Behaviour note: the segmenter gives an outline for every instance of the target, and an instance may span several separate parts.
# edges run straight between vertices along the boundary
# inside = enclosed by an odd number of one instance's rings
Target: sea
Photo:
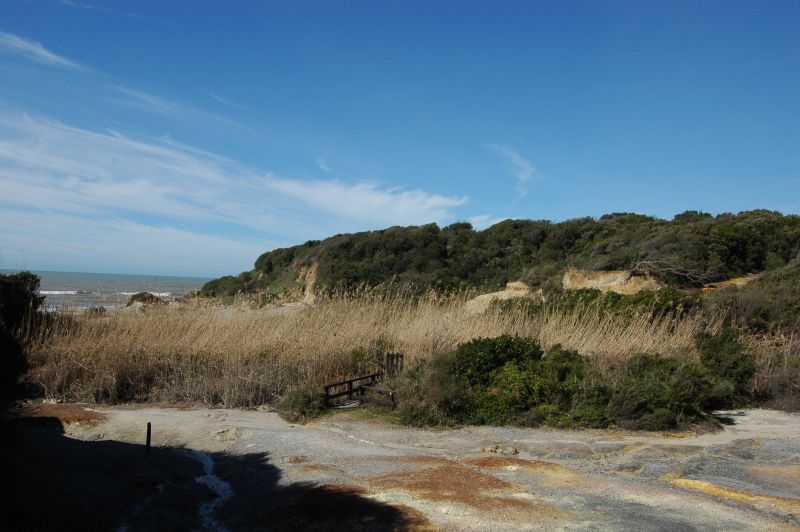
[[[110,309],[125,306],[130,296],[138,292],[149,292],[167,301],[184,296],[202,287],[211,278],[149,275],[46,271],[31,271],[41,278],[39,294],[46,297],[42,308],[49,311],[65,309],[82,309],[101,306]],[[14,273],[19,270],[6,270],[0,269],[0,273],[7,274]]]

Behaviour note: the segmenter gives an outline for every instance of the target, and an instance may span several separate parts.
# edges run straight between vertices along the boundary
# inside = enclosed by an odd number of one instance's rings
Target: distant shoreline
[[[44,274],[88,275],[101,276],[139,277],[165,278],[188,279],[195,279],[205,281],[213,279],[213,277],[198,276],[192,275],[151,274],[131,273],[90,272],[67,271],[55,270],[38,270],[23,268],[0,268],[0,273],[5,274],[12,274],[24,271],[28,271],[37,275]]]
[[[126,274],[31,270],[40,280],[39,293],[46,297],[43,309],[51,311],[65,308],[82,309],[96,307],[117,308],[125,305],[131,295],[140,292],[149,292],[168,300],[183,296],[200,289],[210,278],[185,276]],[[10,270],[2,269],[0,273],[14,273],[22,270]]]

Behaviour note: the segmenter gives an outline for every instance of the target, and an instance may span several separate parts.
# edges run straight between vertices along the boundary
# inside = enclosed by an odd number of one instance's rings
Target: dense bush
[[[352,288],[364,285],[371,286],[392,282],[425,290],[432,288],[446,291],[466,288],[495,289],[509,281],[522,280],[533,286],[556,285],[564,267],[569,265],[595,270],[628,269],[638,264],[663,281],[678,287],[689,287],[751,272],[779,268],[794,258],[800,250],[800,217],[762,210],[714,216],[689,210],[669,221],[631,213],[614,213],[597,219],[583,218],[556,223],[527,220],[505,220],[482,231],[474,231],[469,223],[457,223],[441,228],[433,224],[416,227],[394,227],[377,231],[337,235],[322,241],[310,241],[298,246],[273,250],[259,256],[252,271],[211,281],[203,287],[203,295],[224,296],[244,292],[287,290],[293,288],[300,268],[318,263],[317,284],[326,288]]]
[[[280,416],[290,422],[303,423],[320,416],[325,410],[324,395],[317,387],[311,386],[302,386],[291,391],[285,396],[278,406],[277,410]]]
[[[674,358],[667,358],[656,355],[638,355],[626,361],[621,370],[622,377],[612,390],[608,405],[609,418],[617,425],[626,428],[653,430],[673,428],[686,421],[697,421],[702,419],[709,387],[709,383],[706,369],[697,363],[680,361]]]
[[[478,339],[462,345],[457,349],[452,362],[455,374],[464,378],[472,385],[486,385],[492,377],[492,372],[510,363],[517,364],[521,366],[540,360],[543,354],[539,345],[533,339],[517,338],[505,335],[495,338]]]
[[[750,388],[750,382],[756,370],[753,357],[745,353],[742,346],[737,340],[734,329],[726,328],[715,336],[705,334],[699,337],[697,343],[702,363],[708,370],[713,389],[705,405],[709,408],[732,408],[746,403],[751,399]]]
[[[471,341],[458,347],[454,353],[440,355],[407,371],[394,382],[400,403],[398,414],[401,422],[414,425],[488,424],[493,425],[517,424],[525,426],[586,427],[604,428],[613,425],[625,428],[651,430],[665,430],[706,419],[706,412],[716,408],[740,406],[749,401],[748,386],[753,374],[753,360],[743,352],[732,331],[726,330],[716,336],[704,336],[698,339],[700,361],[655,355],[643,354],[629,358],[617,368],[603,372],[588,358],[556,346],[544,353],[534,340],[504,336]]]

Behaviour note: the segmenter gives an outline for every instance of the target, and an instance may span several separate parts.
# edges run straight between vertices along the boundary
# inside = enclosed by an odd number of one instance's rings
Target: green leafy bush
[[[490,424],[495,425],[517,424],[522,426],[585,427],[601,428],[613,425],[630,429],[665,430],[705,420],[708,409],[744,404],[748,381],[752,376],[752,360],[742,352],[732,332],[724,331],[716,336],[698,338],[702,360],[646,354],[635,355],[611,371],[603,372],[590,359],[556,345],[544,354],[535,340],[505,336],[476,340],[460,345],[455,352],[437,356],[406,371],[392,383],[398,393],[400,422],[414,425]]]
[[[609,418],[617,425],[626,428],[652,430],[672,429],[682,422],[697,421],[703,418],[703,406],[706,400],[709,383],[705,368],[694,362],[687,362],[655,355],[642,354],[629,358],[621,368],[621,379],[612,391],[608,405]]]
[[[456,374],[464,378],[472,385],[486,385],[492,377],[492,372],[500,368],[509,362],[517,362],[521,364],[527,364],[540,360],[543,353],[538,343],[531,339],[519,338],[504,335],[496,338],[477,339],[459,346],[453,359],[453,368]]]
[[[474,389],[474,410],[465,418],[470,424],[482,424],[501,425],[508,424],[531,404],[536,402],[541,388],[541,381],[531,369],[516,361],[505,362],[501,368],[492,372],[491,380],[487,386],[479,386]]]
[[[311,386],[304,386],[295,389],[286,394],[278,406],[277,411],[282,418],[290,422],[297,423],[304,423],[319,416],[325,411],[324,395],[317,387]]]
[[[703,365],[707,368],[713,389],[708,398],[706,406],[711,409],[740,407],[751,401],[750,386],[751,380],[755,373],[756,369],[753,357],[744,352],[743,348],[737,339],[736,332],[729,327],[714,336],[706,334],[700,336],[697,341],[697,345]]]

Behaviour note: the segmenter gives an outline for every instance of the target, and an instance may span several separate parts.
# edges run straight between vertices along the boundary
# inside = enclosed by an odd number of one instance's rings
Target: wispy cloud
[[[184,116],[183,106],[177,102],[173,102],[161,97],[142,91],[123,86],[117,85],[116,90],[125,95],[138,104],[143,104],[147,108],[163,114],[178,117]]]
[[[536,174],[536,170],[530,161],[521,155],[515,150],[507,146],[496,144],[485,144],[485,147],[502,158],[505,161],[508,171],[517,179],[516,188],[517,193],[521,196],[526,195],[528,191],[527,184]]]
[[[69,0],[61,0],[61,4],[68,7],[87,10],[96,11],[108,14],[112,12],[106,8],[98,6],[76,2]]]
[[[397,188],[381,188],[373,183],[347,183],[336,180],[326,180],[306,181],[282,178],[273,174],[269,174],[262,179],[266,187],[282,195],[296,200],[323,211],[352,219],[387,225],[409,225],[433,222],[443,223],[453,218],[452,209],[467,203],[468,197],[443,196],[429,193],[418,189],[412,190],[405,190]]]
[[[204,91],[209,97],[218,102],[230,107],[241,110],[246,110],[246,107],[209,91]]]
[[[65,256],[78,263],[99,265],[98,256],[110,261],[115,256],[132,271],[155,271],[163,264],[206,263],[209,249],[215,249],[216,262],[200,273],[236,272],[248,267],[259,253],[274,247],[346,231],[383,228],[388,225],[415,225],[430,222],[446,223],[456,219],[454,209],[465,204],[468,198],[438,195],[417,189],[384,188],[372,183],[353,183],[337,180],[306,181],[262,173],[234,160],[166,138],[133,136],[112,130],[92,131],[40,117],[17,114],[0,116],[0,250],[26,249],[28,260],[34,260],[33,250],[41,256]],[[146,270],[143,257],[151,259],[158,265]]]
[[[136,13],[126,12],[117,12],[102,6],[99,6],[91,4],[77,2],[70,0],[61,0],[61,5],[71,8],[97,12],[109,15],[120,15],[139,20],[155,22],[160,22],[160,21],[151,17],[141,15]]]
[[[78,70],[87,70],[82,65],[67,58],[52,52],[45,48],[41,43],[18,36],[10,33],[0,32],[0,51],[16,55],[35,62],[52,66]]]
[[[220,113],[177,100],[168,98],[131,86],[104,73],[92,69],[46,49],[42,44],[8,33],[0,32],[0,53],[12,54],[30,61],[80,72],[81,77],[81,98],[92,97],[91,108],[97,108],[97,103],[106,103],[116,106],[123,105],[137,108],[150,114],[191,123],[211,123],[222,124],[252,133],[251,129],[238,121]],[[76,85],[72,79],[68,82],[62,78],[66,73],[48,69],[43,75],[53,77],[53,84],[66,85],[63,92],[67,92]],[[225,99],[226,105],[234,107],[238,105]],[[21,94],[19,99],[28,100],[29,94]],[[81,3],[82,8],[89,8]]]
[[[245,131],[251,131],[249,128],[225,116],[198,108],[175,100],[171,100],[148,92],[117,84],[114,88],[116,92],[125,96],[124,104],[136,107],[150,113],[154,113],[167,117],[184,121],[195,119],[219,122],[232,126]]]

